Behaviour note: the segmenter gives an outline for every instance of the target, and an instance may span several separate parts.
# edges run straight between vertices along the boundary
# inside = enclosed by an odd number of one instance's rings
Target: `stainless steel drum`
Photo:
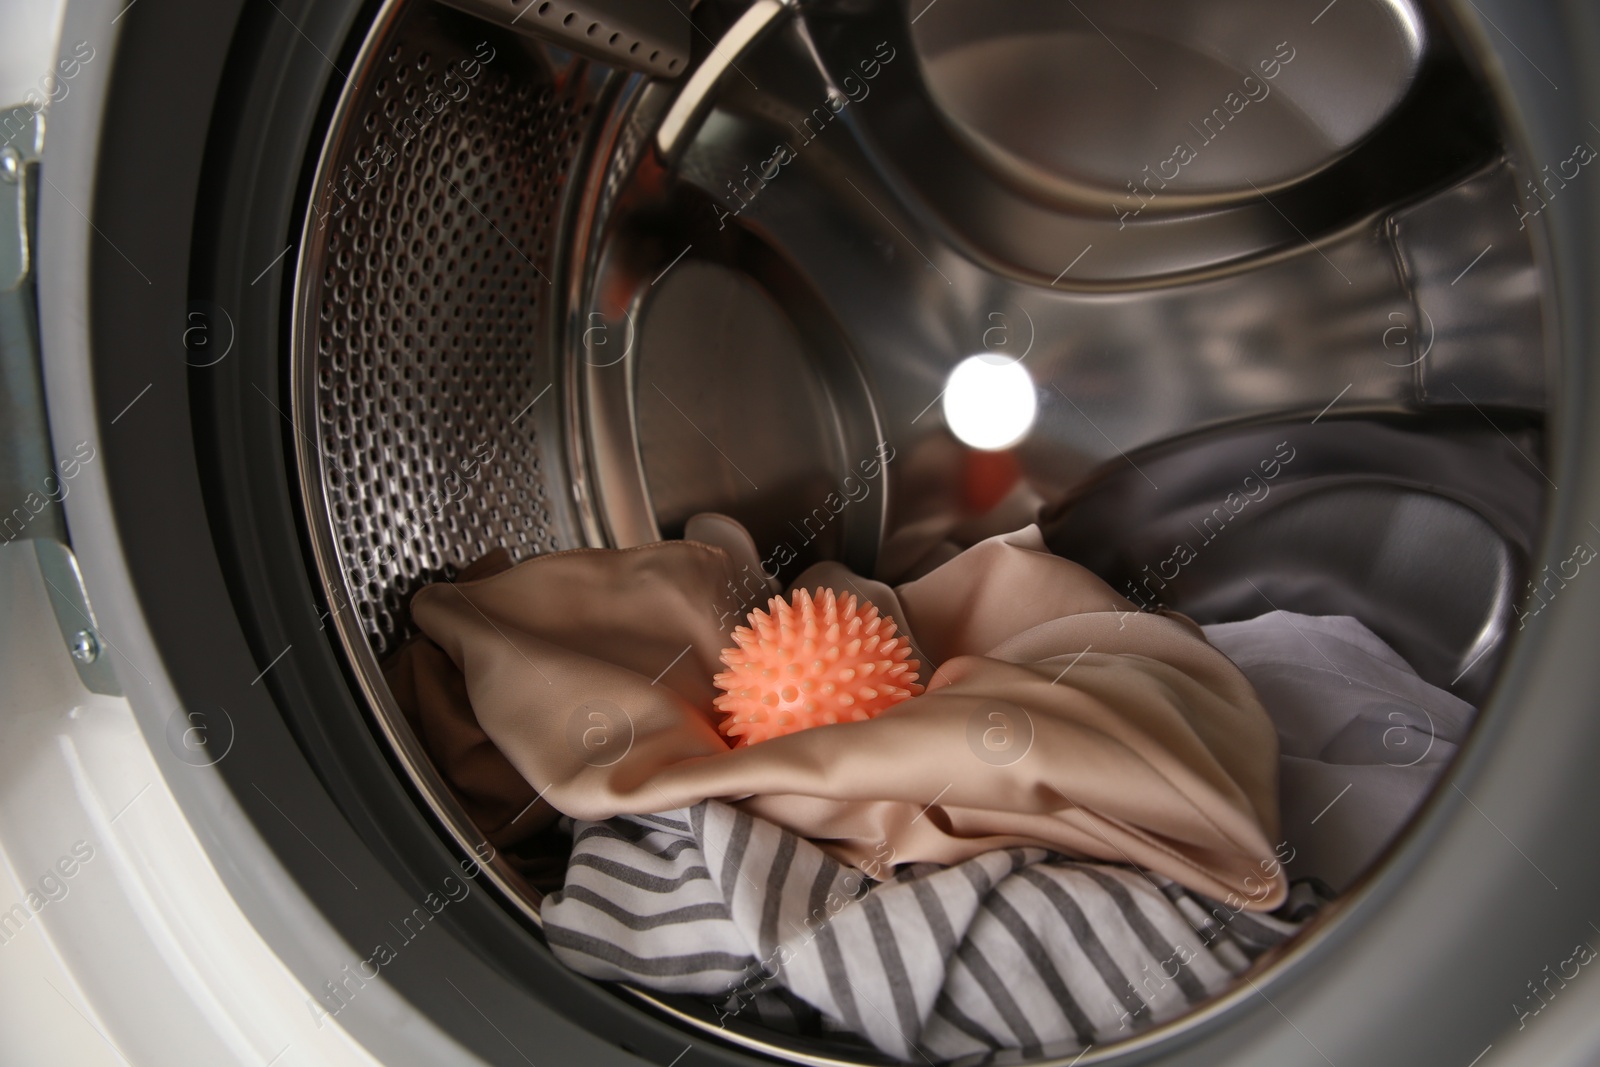
[[[1305,179],[1345,155],[1399,105],[1415,78],[1427,44],[1423,20],[1410,1],[1357,4],[1325,22],[1286,5],[1250,0],[1174,6],[1148,0],[1055,5],[1002,1],[929,5],[915,13],[912,33],[930,95],[955,128],[988,161],[1041,193],[1076,199],[1126,201],[1127,210],[1191,210],[1200,203],[1246,200]]]
[[[1357,614],[1436,684],[1481,700],[1513,629],[1549,486],[1540,466],[1549,366],[1540,270],[1520,201],[1525,181],[1448,23],[1411,0],[1345,0],[1319,13],[1252,1],[1044,5],[984,0],[706,0],[642,14],[619,4],[389,0],[365,30],[310,183],[294,293],[290,379],[302,505],[333,628],[380,731],[424,802],[465,850],[480,840],[396,708],[380,662],[411,634],[409,595],[495,548],[518,558],[579,546],[626,546],[681,534],[687,517],[710,509],[739,517],[787,576],[825,556],[896,581],[987,535],[1039,520],[1054,548],[1093,567],[1127,595],[1217,622],[1279,609]],[[971,389],[951,376],[970,357],[1022,385],[1025,402],[1002,432],[1020,439],[999,451],[971,447],[952,416]],[[804,1063],[855,1062],[859,1049],[808,1047],[745,1028],[721,1038]],[[1269,493],[1243,513],[1225,504],[1282,442],[1291,451]],[[511,905],[536,924],[537,893],[502,861],[492,871]],[[688,1026],[713,1026],[692,1004],[636,994]],[[1175,544],[1200,541],[1194,565],[1170,568]]]

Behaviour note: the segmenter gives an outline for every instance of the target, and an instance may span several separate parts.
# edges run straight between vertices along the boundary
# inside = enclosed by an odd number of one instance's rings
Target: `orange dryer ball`
[[[714,684],[724,691],[713,703],[726,716],[720,730],[738,745],[748,745],[819,725],[865,721],[923,690],[915,678],[921,663],[910,658],[909,640],[896,634],[895,622],[869,603],[861,610],[854,595],[840,601],[831,590],[819,590],[815,597],[803,589],[795,591],[792,603],[774,596],[766,611],[750,611],[749,624],[733,631],[735,646],[724,650],[720,657],[728,669],[714,677]]]

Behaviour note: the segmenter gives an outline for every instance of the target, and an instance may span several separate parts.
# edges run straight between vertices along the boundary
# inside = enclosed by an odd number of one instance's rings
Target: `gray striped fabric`
[[[799,1032],[846,1031],[901,1059],[942,1061],[999,1048],[1060,1052],[1122,1038],[1172,1017],[1225,988],[1263,951],[1287,938],[1317,905],[1303,883],[1276,917],[1238,911],[1132,867],[1068,860],[1038,848],[990,852],[955,866],[895,865],[891,854],[866,867],[879,883],[835,861],[812,843],[716,800],[685,810],[573,824],[575,843],[564,887],[542,906],[547,938],[557,957],[585,976],[713,998],[719,1022],[753,1022]]]

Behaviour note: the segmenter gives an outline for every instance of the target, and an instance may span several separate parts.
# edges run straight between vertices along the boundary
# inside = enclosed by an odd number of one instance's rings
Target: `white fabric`
[[[1243,622],[1204,626],[1206,637],[1245,672],[1277,728],[1280,741],[1280,801],[1283,834],[1296,851],[1286,866],[1291,878],[1316,877],[1341,892],[1372,863],[1422,803],[1444,765],[1452,759],[1476,715],[1473,706],[1422,680],[1395,652],[1358,620],[1348,617],[1314,617],[1278,611]]]

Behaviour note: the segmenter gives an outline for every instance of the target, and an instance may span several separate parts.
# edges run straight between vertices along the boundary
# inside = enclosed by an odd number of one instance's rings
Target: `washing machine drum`
[[[860,0],[218,2],[191,12],[152,2],[127,11],[103,128],[95,218],[149,275],[97,256],[89,276],[96,396],[124,397],[148,382],[149,431],[125,443],[107,476],[142,608],[187,705],[225,708],[238,737],[219,773],[255,824],[217,864],[241,879],[270,848],[356,959],[441,880],[469,867],[481,886],[382,969],[383,980],[469,1054],[494,1063],[882,1063],[863,1043],[727,1025],[696,1001],[588,982],[557,964],[540,935],[540,892],[565,858],[557,836],[496,853],[396,701],[384,668],[415,637],[411,594],[497,552],[514,561],[576,547],[628,547],[676,537],[703,511],[737,517],[791,577],[823,558],[896,582],[985,537],[1038,521],[1049,546],[1136,597],[1218,623],[1280,610],[1358,617],[1432,683],[1482,707],[1464,754],[1380,865],[1234,990],[1123,1044],[997,1053],[993,1063],[1461,1063],[1499,1045],[1512,1063],[1523,986],[1593,933],[1581,910],[1600,882],[1584,819],[1594,804],[1596,584],[1560,568],[1600,532],[1588,412],[1600,397],[1586,362],[1598,184],[1583,169],[1595,26],[1561,26],[1555,7],[1350,0],[1330,4]],[[358,996],[338,1021],[385,1061],[412,1062],[389,1020]],[[1300,458],[1249,508],[1215,509],[1284,440]],[[812,520],[831,489],[892,448],[873,498]],[[290,947],[307,931],[276,930],[285,958],[314,992],[329,978]],[[1174,546],[1200,537],[1206,551],[1174,564]]]

